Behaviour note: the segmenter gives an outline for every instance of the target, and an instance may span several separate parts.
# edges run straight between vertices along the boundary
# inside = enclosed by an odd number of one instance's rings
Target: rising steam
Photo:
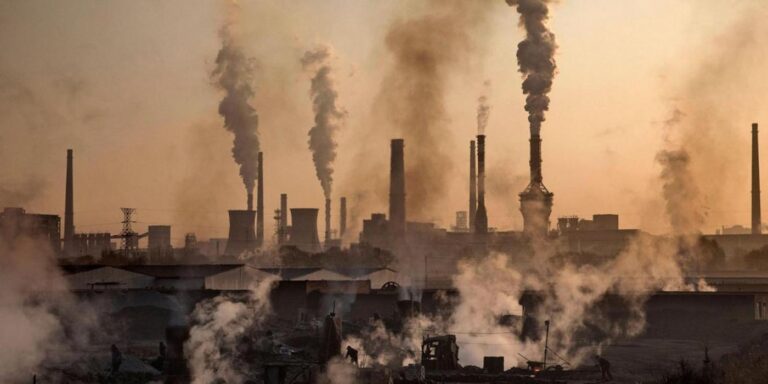
[[[557,47],[554,34],[548,30],[545,23],[548,18],[548,6],[549,0],[506,0],[508,5],[517,7],[520,17],[520,24],[525,28],[526,38],[518,44],[517,57],[520,71],[525,78],[522,85],[523,93],[527,95],[525,109],[529,114],[530,131],[532,135],[539,135],[541,124],[545,119],[544,113],[548,110],[550,101],[548,95],[551,89],[556,70],[554,55]]]
[[[224,127],[234,134],[234,139],[232,152],[235,160],[240,167],[240,173],[248,193],[252,194],[257,176],[258,154],[260,150],[258,131],[258,116],[255,109],[249,102],[254,94],[251,83],[253,76],[254,65],[252,59],[247,58],[234,30],[237,26],[236,17],[239,10],[236,5],[229,5],[230,18],[220,30],[220,37],[222,45],[216,57],[216,66],[212,73],[212,77],[217,87],[223,90],[225,94],[219,105],[218,113],[224,118]]]
[[[184,344],[184,353],[189,365],[193,384],[211,383],[216,382],[241,383],[254,374],[252,366],[244,355],[249,347],[253,346],[252,335],[261,330],[271,311],[269,295],[277,281],[277,277],[268,277],[253,285],[244,298],[223,295],[202,301],[196,306],[191,318],[193,323],[188,341]]]
[[[343,123],[347,112],[335,105],[338,96],[331,73],[331,67],[328,61],[331,55],[328,47],[322,46],[313,50],[307,51],[301,59],[301,64],[305,70],[315,71],[311,84],[310,93],[313,103],[313,108],[315,115],[315,125],[309,130],[309,147],[312,152],[317,176],[321,184],[326,200],[331,197],[333,174],[333,163],[336,157],[336,149],[337,145],[334,139],[335,133]]]

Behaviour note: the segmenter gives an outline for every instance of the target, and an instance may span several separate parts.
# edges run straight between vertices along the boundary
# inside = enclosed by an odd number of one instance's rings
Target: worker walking
[[[595,358],[601,371],[602,379],[605,380],[610,381],[613,379],[612,375],[610,371],[610,362],[601,356],[599,355],[595,355]]]

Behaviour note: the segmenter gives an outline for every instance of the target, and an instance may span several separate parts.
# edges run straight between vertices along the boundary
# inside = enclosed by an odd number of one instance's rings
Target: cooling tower
[[[171,248],[171,225],[148,225],[148,250],[163,250]]]
[[[230,222],[229,233],[225,254],[234,256],[238,256],[245,252],[253,252],[256,247],[256,238],[254,222],[256,212],[252,210],[229,210],[229,217]]]
[[[391,142],[391,158],[390,181],[389,220],[389,233],[395,237],[404,237],[406,224],[405,187],[404,154],[404,139],[393,139]]]
[[[485,170],[484,166],[485,162],[485,135],[477,135],[477,149],[478,157],[477,162],[478,170],[477,191],[478,193],[477,208],[474,220],[475,220],[475,233],[480,234],[484,234],[488,232],[488,220],[486,210],[484,196],[485,198]]]
[[[753,122],[752,127],[752,187],[751,226],[752,234],[761,234],[762,230],[761,225],[760,179],[759,164],[758,137],[758,124]]]
[[[307,252],[316,252],[320,251],[320,243],[318,233],[317,221],[319,209],[315,208],[290,208],[291,216],[291,224],[289,244],[295,246],[300,249]]]
[[[64,252],[65,256],[74,256],[76,253],[76,249],[74,241],[75,231],[74,223],[73,180],[73,150],[68,148],[67,153],[66,185],[65,198],[65,212],[64,235]]]

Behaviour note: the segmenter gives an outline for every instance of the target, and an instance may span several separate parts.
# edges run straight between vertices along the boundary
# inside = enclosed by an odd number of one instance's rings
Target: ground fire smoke
[[[212,73],[212,77],[216,85],[225,92],[224,98],[220,101],[218,112],[224,119],[224,127],[234,134],[234,139],[232,152],[234,160],[240,167],[240,173],[248,194],[252,195],[257,176],[258,154],[260,150],[258,131],[258,116],[254,107],[250,106],[250,100],[254,94],[251,83],[254,69],[253,61],[246,56],[235,32],[237,26],[236,17],[239,10],[233,3],[229,8],[229,16],[227,21],[220,31],[220,36],[222,45],[216,57],[216,66]]]
[[[5,261],[0,273],[0,320],[4,324],[0,329],[0,345],[4,346],[0,354],[0,383],[29,382],[33,373],[46,382],[63,382],[62,378],[57,378],[49,371],[68,366],[83,355],[84,346],[91,343],[89,330],[96,329],[97,317],[91,308],[77,301],[65,279],[58,267],[55,253],[44,238],[30,233],[23,223],[5,220],[0,227],[0,257]]]
[[[657,162],[663,167],[660,176],[663,184],[662,191],[666,206],[666,212],[669,218],[673,233],[677,235],[688,235],[700,233],[704,221],[703,208],[700,204],[699,192],[690,170],[690,157],[685,149],[669,150],[660,151],[656,157]]]
[[[507,5],[516,6],[520,16],[520,24],[525,28],[526,38],[518,44],[517,57],[520,71],[525,78],[522,85],[523,93],[527,95],[525,109],[529,114],[530,132],[534,135],[539,135],[541,124],[545,119],[544,113],[548,110],[550,101],[548,95],[551,89],[556,70],[554,55],[557,47],[554,34],[548,30],[545,23],[548,18],[548,0],[507,0]]]
[[[236,298],[222,295],[199,303],[191,315],[192,325],[189,338],[184,347],[184,352],[188,362],[193,383],[209,383],[221,381],[229,383],[243,383],[251,373],[252,362],[242,355],[248,351],[242,346],[254,342],[248,338],[261,329],[271,311],[269,296],[272,288],[276,282],[276,278],[265,278],[252,287],[245,298]]]
[[[315,115],[315,123],[309,132],[309,147],[312,152],[317,176],[321,184],[326,199],[331,197],[333,174],[333,163],[336,157],[336,149],[337,145],[334,139],[335,132],[340,128],[346,113],[343,109],[338,107],[336,103],[338,96],[331,73],[332,68],[328,61],[331,55],[328,47],[323,46],[306,52],[300,61],[305,70],[314,71],[314,75],[311,80],[310,94],[313,102],[313,108]]]

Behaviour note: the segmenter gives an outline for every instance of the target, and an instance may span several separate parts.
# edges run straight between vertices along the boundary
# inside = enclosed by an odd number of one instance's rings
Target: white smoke
[[[597,348],[619,337],[639,336],[645,325],[644,304],[651,295],[659,291],[678,291],[711,290],[705,283],[686,284],[681,266],[681,243],[675,239],[661,238],[641,234],[632,239],[625,250],[615,258],[593,265],[580,265],[554,258],[554,253],[536,252],[539,261],[532,259],[521,261],[524,256],[493,253],[479,260],[475,259],[460,263],[459,272],[452,281],[459,292],[460,299],[450,318],[448,332],[457,334],[461,346],[459,359],[464,364],[481,364],[483,356],[504,355],[508,364],[516,365],[522,362],[519,353],[533,360],[541,359],[544,352],[543,342],[523,341],[519,336],[520,326],[502,325],[499,320],[506,315],[522,316],[522,308],[518,301],[523,294],[533,292],[542,299],[536,314],[538,321],[550,320],[549,348],[576,365]],[[594,309],[608,296],[617,298],[626,311],[625,317],[610,320]],[[587,345],[577,340],[578,335],[597,329],[603,339]]]
[[[5,219],[0,225],[0,258],[4,264],[0,271],[0,346],[0,382],[30,382],[33,374],[44,377],[56,366],[64,366],[78,356],[78,351],[89,343],[90,329],[96,329],[96,316],[90,307],[80,302],[70,293],[68,285],[57,264],[56,255],[47,238],[34,235],[22,221]]]
[[[272,310],[269,295],[277,280],[277,277],[267,277],[252,286],[245,298],[239,299],[223,295],[198,303],[192,315],[192,325],[189,338],[184,347],[184,351],[194,384],[211,383],[221,379],[228,383],[244,383],[251,367],[242,357],[240,346],[250,333],[261,329]]]

